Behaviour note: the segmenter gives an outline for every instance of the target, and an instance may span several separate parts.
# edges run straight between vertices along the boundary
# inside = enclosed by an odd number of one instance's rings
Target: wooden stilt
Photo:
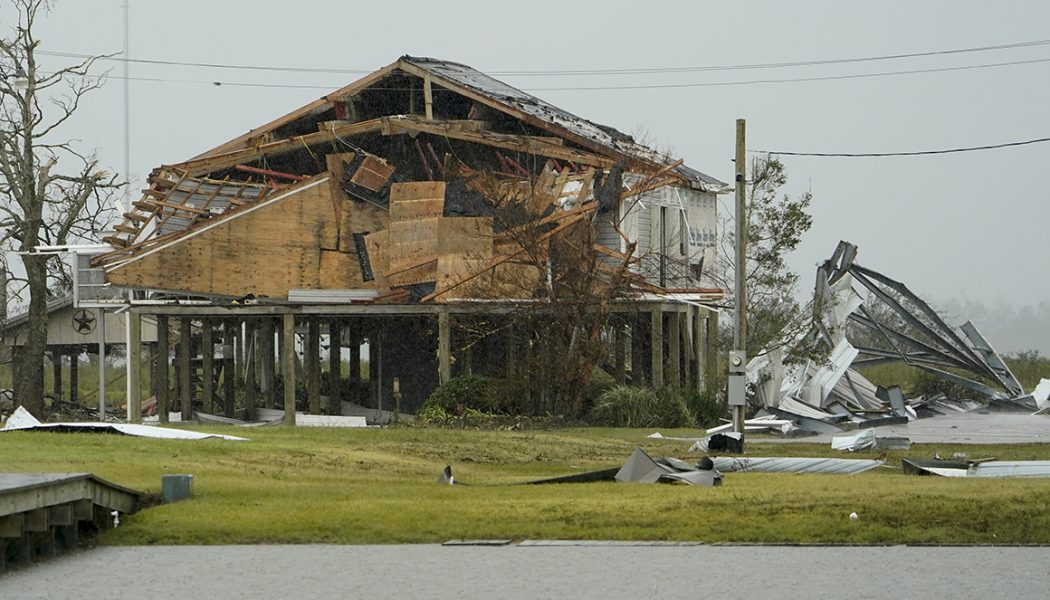
[[[258,350],[257,336],[257,324],[255,320],[249,319],[244,321],[245,333],[245,346],[246,350],[245,359],[244,396],[245,420],[255,420],[257,400],[256,387],[256,370]]]
[[[214,338],[214,324],[210,319],[204,318],[202,322],[202,406],[213,415],[219,413],[215,399]]]
[[[613,317],[611,321],[613,325],[614,363],[614,378],[617,384],[623,385],[626,381],[626,341],[625,324],[617,317]]]
[[[295,394],[296,388],[295,353],[294,343],[295,339],[295,318],[292,313],[283,314],[282,341],[282,351],[284,386],[284,425],[295,426]]]
[[[180,337],[177,349],[178,355],[180,408],[182,421],[187,422],[191,420],[192,416],[192,373],[190,368],[192,349],[192,339],[191,320],[187,317],[179,318],[180,326]]]
[[[259,358],[260,362],[261,388],[263,396],[263,407],[270,409],[274,408],[276,400],[275,379],[275,321],[269,317],[262,320],[260,331]]]
[[[170,349],[169,340],[168,317],[164,315],[157,315],[157,358],[155,379],[157,383],[157,411],[159,422],[165,424],[169,422],[168,412],[169,408],[169,355]]]
[[[69,354],[70,369],[69,386],[69,399],[71,403],[79,403],[79,352],[74,351]]]
[[[652,386],[657,389],[663,388],[664,384],[663,328],[663,312],[662,308],[655,308],[650,312],[651,342],[651,364]]]
[[[317,317],[310,317],[308,323],[308,330],[306,343],[304,349],[304,366],[306,373],[307,395],[310,414],[316,415],[321,413],[320,396],[320,325]]]
[[[631,317],[630,323],[631,327],[630,345],[631,347],[631,368],[632,384],[636,386],[645,386],[647,381],[645,367],[648,362],[645,355],[645,345],[646,331],[640,314],[636,314]]]
[[[439,334],[438,354],[439,372],[439,384],[446,384],[451,378],[451,367],[450,316],[448,310],[446,309],[439,312],[438,316]]]
[[[329,322],[329,379],[330,383],[329,390],[329,404],[328,413],[334,415],[341,415],[342,389],[342,327],[340,321],[334,319]]]
[[[235,411],[235,379],[234,336],[236,335],[234,323],[226,320],[223,324],[222,359],[223,387],[222,397],[223,409],[223,416],[233,418]]]
[[[142,395],[141,386],[142,369],[141,316],[137,311],[131,310],[126,315],[129,332],[129,345],[126,352],[128,385],[129,392],[127,417],[130,423],[140,423],[142,419],[141,410]]]
[[[715,377],[718,361],[718,314],[712,311],[708,311],[706,319],[706,332],[703,353],[705,357],[705,377],[709,382]]]
[[[668,355],[666,360],[667,368],[667,385],[677,390],[681,385],[681,376],[680,372],[681,356],[680,348],[681,332],[680,325],[681,315],[676,309],[668,313]]]

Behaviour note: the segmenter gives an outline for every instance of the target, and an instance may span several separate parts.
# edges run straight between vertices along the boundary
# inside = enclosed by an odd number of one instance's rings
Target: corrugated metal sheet
[[[571,134],[605,146],[625,155],[632,156],[658,164],[668,164],[673,161],[653,150],[634,141],[632,137],[611,127],[592,122],[572,114],[543,100],[463,64],[425,57],[415,57],[406,55],[400,59],[435,75],[482,94],[494,100],[563,130]],[[727,184],[694,169],[681,165],[675,169],[677,173],[711,191],[723,190]]]
[[[763,472],[786,473],[825,474],[857,474],[881,466],[885,461],[865,459],[811,458],[775,457],[762,458],[750,457],[713,457],[714,468],[723,472]]]

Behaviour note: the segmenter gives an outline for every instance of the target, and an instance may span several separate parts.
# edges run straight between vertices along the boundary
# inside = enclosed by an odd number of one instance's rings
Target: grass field
[[[197,427],[201,430],[249,437],[251,441],[166,441],[99,434],[7,433],[0,435],[0,450],[7,472],[59,471],[92,472],[115,483],[156,493],[164,473],[193,473],[194,498],[188,501],[152,507],[123,519],[120,527],[100,535],[99,543],[107,545],[305,543],[382,543],[439,542],[451,539],[589,539],[804,543],[1050,543],[1050,480],[963,480],[901,475],[899,458],[958,452],[1016,460],[1050,459],[1050,445],[978,446],[913,446],[913,451],[888,455],[888,466],[855,476],[762,474],[727,474],[722,488],[606,483],[523,486],[513,484],[537,478],[618,466],[638,444],[654,455],[685,456],[686,443],[648,440],[648,430],[592,429],[526,432],[409,428],[351,430]],[[748,455],[872,457],[840,454],[821,444],[764,444],[757,438],[749,444]],[[445,464],[452,465],[457,479],[470,486],[440,486],[434,481]],[[663,434],[696,435],[695,429]],[[861,517],[852,523],[847,516],[855,510]]]

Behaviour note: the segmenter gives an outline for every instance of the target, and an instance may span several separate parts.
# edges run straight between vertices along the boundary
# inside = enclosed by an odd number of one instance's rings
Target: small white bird
[[[851,512],[848,518],[852,521],[857,521],[859,518],[858,514],[855,512]]]

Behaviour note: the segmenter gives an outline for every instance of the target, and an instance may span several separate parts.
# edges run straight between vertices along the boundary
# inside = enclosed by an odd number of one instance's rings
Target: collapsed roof
[[[529,293],[498,282],[536,282],[545,277],[533,251],[523,240],[541,243],[593,224],[596,214],[614,212],[605,243],[589,244],[610,266],[605,275],[613,277],[617,261],[630,266],[629,284],[639,292],[670,291],[635,274],[639,257],[626,254],[615,221],[626,201],[667,185],[710,195],[725,191],[727,185],[641,144],[616,129],[588,121],[460,63],[406,56],[394,63],[286,115],[182,163],[158,167],[149,178],[149,187],[105,241],[115,248],[93,262],[106,270],[108,281],[118,285],[209,296],[292,297],[297,290],[348,292],[339,298],[385,302],[442,301],[458,297],[528,298]],[[718,300],[721,291],[697,288],[695,277],[687,288],[701,299]],[[683,212],[689,209],[679,196],[676,202]]]

